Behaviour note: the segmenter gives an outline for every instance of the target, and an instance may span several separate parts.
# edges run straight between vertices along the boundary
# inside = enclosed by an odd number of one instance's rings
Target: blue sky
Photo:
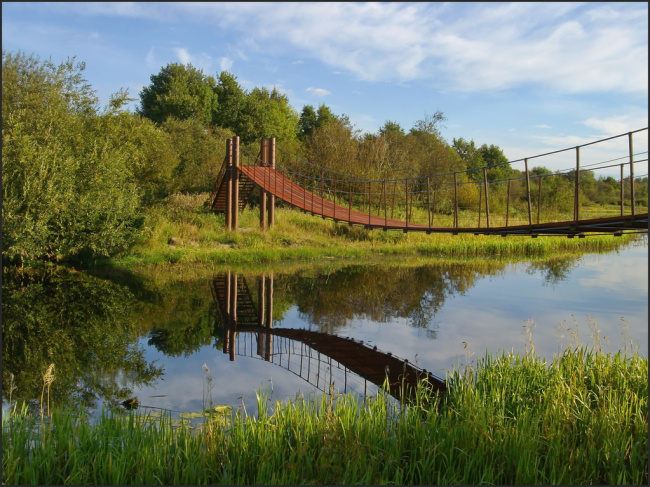
[[[455,137],[499,146],[511,160],[574,146],[648,126],[648,3],[371,3],[263,2],[101,3],[97,2],[63,3],[2,2],[2,49],[19,51],[59,63],[71,55],[86,63],[85,76],[105,106],[111,94],[123,88],[139,100],[140,91],[167,63],[189,63],[214,76],[224,69],[235,75],[243,88],[275,87],[288,96],[292,107],[299,113],[304,105],[328,105],[336,115],[346,114],[359,131],[375,133],[388,120],[399,123],[406,131],[426,116],[441,110],[447,119],[441,133],[450,144]],[[647,147],[647,133],[635,140],[635,149]],[[553,160],[541,164],[556,170]]]

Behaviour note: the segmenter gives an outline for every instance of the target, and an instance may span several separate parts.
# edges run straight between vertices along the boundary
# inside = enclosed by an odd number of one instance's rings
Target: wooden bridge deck
[[[390,230],[417,231],[429,233],[464,233],[494,235],[566,235],[570,236],[587,232],[612,233],[616,234],[626,230],[648,231],[648,213],[571,221],[492,227],[437,227],[391,219],[385,216],[373,215],[336,204],[313,193],[294,183],[273,168],[266,166],[242,166],[238,169],[256,185],[289,204],[308,212],[338,221],[342,221],[371,228]]]
[[[314,214],[339,221],[343,221],[353,224],[363,225],[371,228],[404,229],[425,231],[429,228],[425,225],[410,223],[394,219],[373,215],[336,204],[313,193],[294,183],[272,168],[264,166],[243,166],[238,169],[256,184],[273,195],[291,205]]]

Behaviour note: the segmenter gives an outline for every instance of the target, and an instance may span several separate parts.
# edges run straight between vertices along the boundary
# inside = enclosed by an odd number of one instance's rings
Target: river
[[[263,297],[266,308],[272,299],[272,321],[263,315],[260,322],[273,331],[291,329],[345,338],[369,350],[367,362],[390,354],[442,378],[454,367],[474,366],[484,354],[510,351],[523,354],[531,351],[549,361],[568,346],[587,345],[611,351],[648,353],[648,261],[647,236],[614,252],[516,263],[487,260],[468,263],[433,261],[371,265],[343,263],[281,267],[229,274],[238,277],[238,329],[233,329],[215,283],[226,282],[228,269],[219,269],[208,278],[158,279],[129,274],[106,276],[96,273],[73,272],[63,277],[3,279],[3,406],[7,404],[13,384],[12,399],[26,399],[37,405],[43,391],[42,375],[49,364],[55,363],[55,379],[51,387],[51,401],[61,403],[76,398],[90,407],[138,396],[140,406],[168,409],[174,414],[200,410],[211,402],[256,413],[256,393],[262,391],[272,403],[331,389],[371,395],[378,387],[353,368],[344,356],[327,357],[319,346],[286,337],[245,330],[245,321],[259,318]],[[246,299],[250,300],[258,315],[246,317]]]

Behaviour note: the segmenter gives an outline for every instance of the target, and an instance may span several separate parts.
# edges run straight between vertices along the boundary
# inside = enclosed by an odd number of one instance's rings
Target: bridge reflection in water
[[[388,384],[388,392],[398,400],[412,394],[420,379],[426,379],[423,383],[433,391],[442,392],[446,390],[445,381],[389,353],[380,351],[353,339],[300,329],[273,328],[272,312],[273,308],[273,275],[262,275],[258,280],[257,287],[258,303],[254,302],[245,277],[232,272],[216,276],[211,283],[212,294],[224,324],[223,331],[224,353],[229,354],[231,361],[235,361],[237,356],[257,357],[282,367],[298,376],[320,391],[329,392],[331,387],[341,393],[356,392],[366,396],[376,388]],[[356,388],[363,383],[363,392]]]

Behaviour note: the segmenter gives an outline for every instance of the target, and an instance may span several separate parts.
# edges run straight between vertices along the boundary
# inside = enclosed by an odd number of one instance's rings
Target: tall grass
[[[259,229],[259,210],[247,208],[239,214],[239,232],[226,231],[224,216],[208,213],[202,205],[207,195],[172,195],[165,205],[152,209],[147,218],[142,239],[133,249],[114,260],[114,264],[131,266],[141,264],[206,262],[236,264],[267,263],[288,260],[315,260],[325,258],[361,258],[370,255],[402,255],[411,254],[433,256],[447,255],[456,256],[486,256],[490,255],[531,256],[561,250],[614,250],[631,237],[593,236],[583,239],[569,239],[565,237],[547,237],[535,238],[516,236],[505,238],[486,236],[413,233],[398,231],[368,230],[364,228],[331,221],[293,209],[280,207],[276,209],[276,225],[266,232]]]
[[[275,404],[273,415],[267,412],[267,396],[258,393],[258,414],[255,419],[238,411],[224,423],[207,421],[199,431],[166,418],[157,422],[131,412],[127,418],[105,410],[94,426],[85,418],[56,408],[44,423],[23,409],[3,417],[3,484],[249,484],[627,484],[648,484],[648,360],[637,353],[604,353],[600,349],[575,347],[553,357],[551,364],[536,356],[531,348],[525,355],[506,353],[482,357],[474,366],[456,367],[447,377],[449,389],[445,396],[430,396],[422,386],[410,404],[402,405],[383,393],[362,402],[352,395],[327,394]]]

